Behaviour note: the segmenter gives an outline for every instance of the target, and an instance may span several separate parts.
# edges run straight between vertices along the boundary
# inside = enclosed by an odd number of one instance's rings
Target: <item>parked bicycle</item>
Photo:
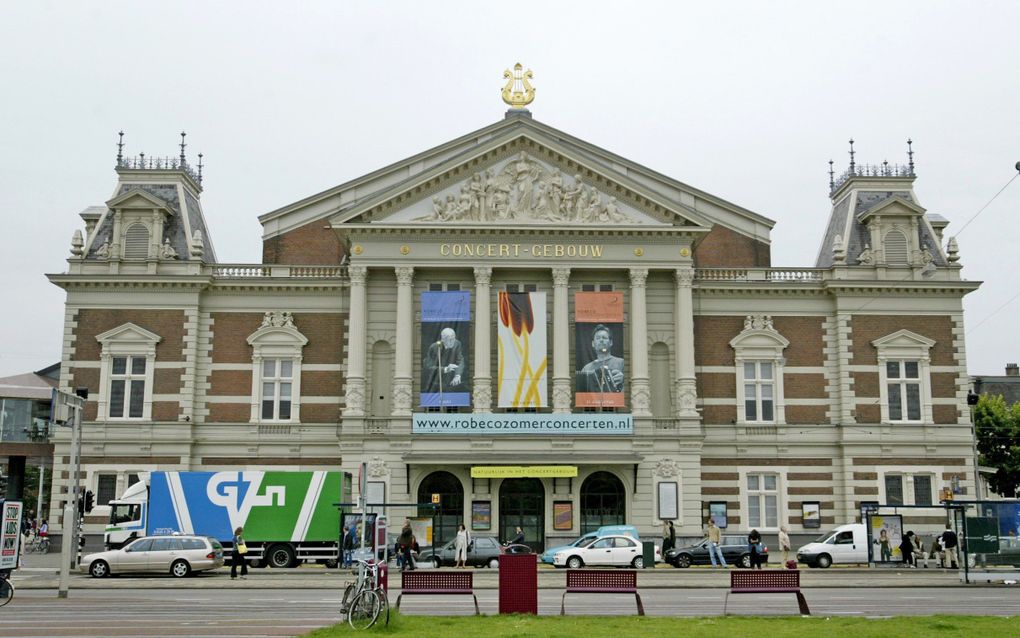
[[[15,589],[13,583],[10,582],[10,570],[2,570],[0,573],[0,607],[4,606],[13,600]]]
[[[379,579],[379,573],[380,567],[378,563],[361,559],[354,559],[359,566],[357,580],[346,585],[340,607],[341,618],[346,616],[349,625],[355,629],[367,629],[374,625],[382,614],[384,616],[384,625],[389,623],[389,606],[387,594]]]
[[[50,548],[50,540],[48,536],[35,536],[26,544],[25,549],[26,553],[34,553],[47,554]]]

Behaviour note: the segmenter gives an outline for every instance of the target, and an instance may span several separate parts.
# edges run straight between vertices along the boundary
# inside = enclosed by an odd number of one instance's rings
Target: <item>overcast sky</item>
[[[0,377],[38,369],[60,359],[64,294],[43,276],[64,270],[81,209],[109,200],[114,188],[117,130],[125,130],[126,154],[177,155],[180,130],[188,131],[189,155],[205,153],[204,210],[220,262],[257,263],[261,257],[260,215],[502,119],[502,71],[518,60],[534,71],[535,119],[775,220],[771,255],[776,266],[813,266],[829,212],[827,160],[846,168],[848,138],[855,138],[858,162],[906,162],[906,138],[913,138],[920,205],[951,220],[946,236],[954,234],[1014,176],[1020,155],[1020,87],[1016,67],[1018,2],[750,2],[746,3],[614,2],[176,2],[3,2],[0,6],[0,203],[5,239],[0,250],[4,310],[0,315]],[[1020,361],[1020,306],[1018,278],[1020,184],[1017,178],[959,237],[964,277],[985,283],[965,300],[969,372],[1001,375],[1005,363]]]

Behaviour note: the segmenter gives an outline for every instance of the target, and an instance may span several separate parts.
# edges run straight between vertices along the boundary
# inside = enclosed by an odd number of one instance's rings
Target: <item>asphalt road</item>
[[[339,621],[337,588],[282,589],[247,587],[248,581],[237,581],[234,587],[212,589],[74,589],[67,599],[58,599],[54,589],[20,589],[12,603],[0,609],[0,636],[6,638],[51,636],[55,637],[102,636],[121,638],[163,636],[219,637],[295,636]],[[1005,586],[973,586],[967,587],[851,588],[808,588],[804,590],[813,615],[873,617],[941,613],[985,615],[1020,615],[1020,588]],[[726,589],[716,588],[652,588],[641,591],[647,615],[701,616],[722,614]],[[567,614],[604,615],[627,615],[636,613],[633,596],[572,594],[567,597]],[[799,613],[793,594],[730,596],[730,614],[790,615]],[[403,599],[403,614],[468,615],[474,613],[470,596],[416,596]],[[539,614],[559,614],[562,589],[539,589]],[[477,591],[482,613],[495,614],[498,610],[498,590],[482,589]],[[938,601],[938,610],[932,608],[932,601]]]

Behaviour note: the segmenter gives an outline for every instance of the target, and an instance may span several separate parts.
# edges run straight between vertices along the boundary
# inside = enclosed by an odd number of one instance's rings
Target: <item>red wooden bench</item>
[[[480,615],[477,598],[473,591],[473,572],[422,571],[415,570],[401,572],[401,592],[398,596],[395,607],[399,610],[401,599],[404,595],[471,595],[474,600],[476,615]]]
[[[796,594],[801,615],[811,615],[805,598],[800,589],[800,572],[795,570],[784,570],[736,570],[730,572],[731,582],[724,604],[724,615],[725,617],[729,594],[770,593],[792,593]]]
[[[637,572],[633,570],[571,570],[566,572],[566,589],[561,600],[561,615],[565,615],[565,598],[568,593],[633,594],[636,599],[637,609],[640,616],[644,615],[643,603],[637,589]]]

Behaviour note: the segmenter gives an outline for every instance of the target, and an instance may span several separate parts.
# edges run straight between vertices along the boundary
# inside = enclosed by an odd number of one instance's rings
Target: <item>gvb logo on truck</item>
[[[342,472],[231,471],[227,472],[153,472],[150,479],[149,500],[149,534],[181,533],[210,535],[222,540],[231,540],[234,528],[245,528],[245,538],[295,542],[316,541],[335,541],[338,537],[338,513],[334,504],[341,502]]]

